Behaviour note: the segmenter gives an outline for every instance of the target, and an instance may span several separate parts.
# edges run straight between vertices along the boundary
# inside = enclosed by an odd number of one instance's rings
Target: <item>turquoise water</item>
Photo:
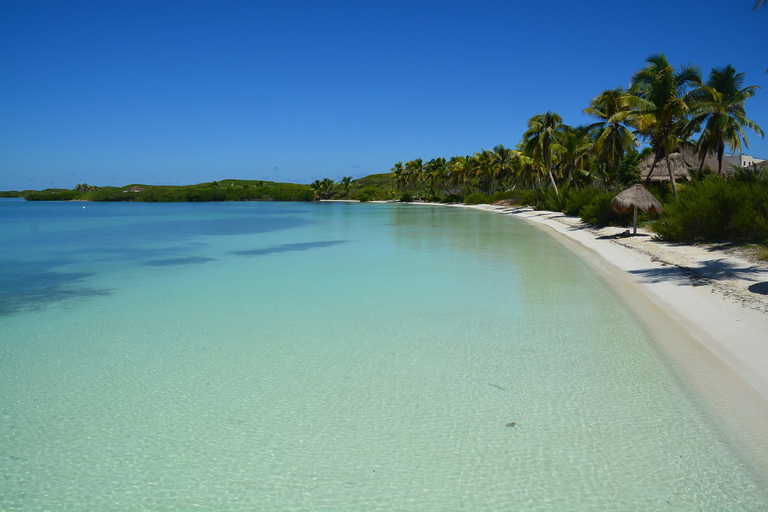
[[[472,210],[404,205],[247,203],[185,204],[30,203],[4,200],[0,210],[0,510],[767,510],[768,479],[729,439],[611,289],[580,260],[538,229],[504,216]]]

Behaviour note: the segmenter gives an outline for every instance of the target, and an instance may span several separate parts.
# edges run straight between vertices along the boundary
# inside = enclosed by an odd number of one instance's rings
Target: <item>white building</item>
[[[723,155],[723,166],[724,168],[726,163],[737,167],[751,167],[755,165],[766,161],[763,159],[758,159],[748,155],[741,154],[737,155]]]

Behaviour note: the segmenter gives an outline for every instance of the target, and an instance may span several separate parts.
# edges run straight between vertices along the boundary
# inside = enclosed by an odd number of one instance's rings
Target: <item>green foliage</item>
[[[130,192],[128,188],[106,187],[100,188],[87,186],[86,184],[79,185],[80,190],[61,190],[57,189],[25,193],[25,198],[32,201],[45,200],[129,201],[158,202],[199,202],[222,201],[311,201],[315,198],[312,191],[307,185],[258,181],[224,180],[223,181],[185,186],[142,186],[145,190],[138,192]]]
[[[400,202],[404,202],[406,203],[413,202],[413,198],[411,194],[406,192],[402,194],[399,199]]]
[[[25,199],[29,201],[65,201],[78,199],[83,195],[81,192],[74,190],[51,189],[40,191],[33,191],[26,194]]]
[[[594,197],[590,202],[583,206],[580,210],[580,216],[581,220],[587,223],[598,226],[627,226],[631,224],[633,219],[633,213],[623,214],[616,213],[610,206],[610,202],[617,195],[613,192],[602,192]]]
[[[536,191],[533,189],[525,189],[521,190],[517,190],[514,195],[517,199],[516,203],[523,205],[535,205],[536,201]]]
[[[490,204],[490,196],[484,194],[478,193],[473,193],[468,195],[464,199],[464,203],[468,205],[486,204]]]
[[[0,198],[21,198],[25,196],[25,192],[21,191],[0,191]]]
[[[540,210],[557,211],[563,211],[566,206],[567,198],[570,192],[570,188],[565,185],[559,190],[559,194],[553,189],[547,189],[541,194],[539,203],[536,209]]]
[[[699,182],[687,185],[679,194],[679,201],[665,204],[665,211],[660,220],[655,223],[653,228],[661,239],[676,242],[711,242],[727,240],[737,241],[764,240],[768,235],[768,180],[761,177],[739,177],[727,180],[721,177],[710,176]]]
[[[567,195],[564,208],[562,210],[566,215],[573,216],[579,216],[583,207],[592,202],[599,195],[603,194],[602,190],[596,187],[590,187],[586,188],[576,190],[571,189]]]
[[[463,197],[461,195],[453,194],[447,194],[441,198],[440,202],[445,203],[458,203],[463,201]]]
[[[378,200],[384,200],[388,198],[387,191],[384,190],[375,186],[368,186],[360,190],[350,191],[350,198],[363,202]],[[353,184],[357,183],[357,179]]]

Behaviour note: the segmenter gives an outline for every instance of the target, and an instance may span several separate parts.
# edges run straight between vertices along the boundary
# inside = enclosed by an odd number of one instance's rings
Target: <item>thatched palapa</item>
[[[646,213],[662,213],[663,208],[660,202],[644,187],[640,184],[636,184],[631,187],[623,191],[613,198],[610,204],[612,209],[620,213],[627,213],[634,210],[634,215],[633,234],[636,234],[637,222],[637,208]]]

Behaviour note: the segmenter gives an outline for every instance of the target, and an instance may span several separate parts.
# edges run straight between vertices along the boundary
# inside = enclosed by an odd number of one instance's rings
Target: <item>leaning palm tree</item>
[[[616,174],[616,189],[620,191],[620,165],[625,152],[634,149],[637,142],[636,138],[629,128],[622,124],[627,111],[624,101],[626,91],[621,87],[613,89],[604,91],[591,100],[590,107],[583,112],[593,116],[601,120],[590,127],[600,128],[600,134],[593,144],[593,149],[599,160],[606,162],[614,167]]]
[[[562,148],[560,144],[560,135],[558,131],[562,123],[562,118],[557,114],[548,110],[545,114],[538,114],[532,117],[528,122],[528,129],[524,135],[524,146],[530,156],[540,163],[547,172],[556,195],[560,195],[552,172],[552,168],[554,157]]]
[[[689,87],[701,83],[700,69],[696,66],[686,64],[676,71],[663,54],[655,54],[648,58],[645,67],[633,75],[631,89],[623,100],[630,111],[617,116],[619,120],[624,121],[636,128],[639,134],[648,139],[654,152],[654,160],[646,180],[646,186],[650,181],[654,168],[661,159],[665,159],[674,196],[678,197],[674,173],[669,163],[669,154],[676,149],[686,122],[689,109],[688,102]]]
[[[756,123],[745,116],[744,102],[756,94],[757,86],[743,87],[744,73],[737,73],[730,64],[724,68],[713,68],[707,82],[691,93],[693,101],[691,119],[688,124],[688,131],[697,131],[700,126],[704,125],[695,149],[702,155],[702,165],[707,154],[711,151],[715,151],[718,159],[718,174],[722,174],[722,160],[726,145],[731,151],[742,150],[742,145],[748,149],[749,143],[743,128],[748,128],[763,137],[764,133]]]

